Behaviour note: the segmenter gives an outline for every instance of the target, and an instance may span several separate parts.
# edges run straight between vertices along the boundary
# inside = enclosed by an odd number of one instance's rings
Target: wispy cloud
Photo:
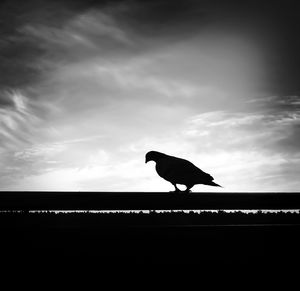
[[[31,111],[29,103],[27,98],[18,91],[12,91],[10,92],[4,92],[9,99],[11,103],[9,107],[0,108],[0,146],[4,148],[17,148],[22,145],[28,143],[32,140],[32,130],[34,130],[35,126],[38,122],[39,118]]]
[[[155,176],[154,169],[144,165],[144,154],[152,149],[188,158],[204,170],[209,172],[229,191],[286,189],[295,190],[299,185],[293,180],[299,172],[300,97],[296,94],[276,94],[269,67],[274,68],[269,62],[264,37],[272,31],[268,26],[261,32],[259,25],[262,19],[259,11],[252,11],[257,17],[254,26],[244,14],[240,6],[238,16],[225,5],[199,4],[195,1],[153,1],[141,4],[137,1],[110,1],[102,3],[78,1],[42,1],[43,5],[27,0],[17,9],[17,2],[12,0],[10,7],[5,4],[0,12],[5,24],[0,29],[0,69],[2,73],[0,83],[0,160],[3,166],[0,170],[0,189],[129,190],[169,190],[167,183]],[[270,41],[273,50],[270,59],[279,52],[275,41]]]

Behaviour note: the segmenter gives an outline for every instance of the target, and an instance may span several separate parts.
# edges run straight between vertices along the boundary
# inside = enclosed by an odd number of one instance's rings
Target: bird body
[[[162,153],[154,151],[151,151],[146,154],[146,163],[149,161],[156,161],[156,170],[159,176],[168,181],[174,185],[176,191],[181,191],[177,188],[177,184],[185,185],[187,189],[186,191],[190,191],[193,186],[197,184],[201,184],[222,187],[214,182],[213,183],[214,178],[210,174],[206,173],[187,160]]]

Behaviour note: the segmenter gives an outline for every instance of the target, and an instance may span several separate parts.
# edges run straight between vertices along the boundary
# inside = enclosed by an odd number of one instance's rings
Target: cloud
[[[44,1],[42,5],[35,1],[27,1],[19,7],[15,2],[1,10],[5,24],[0,29],[0,70],[4,72],[0,85],[0,148],[2,165],[0,183],[2,188],[27,189],[54,189],[53,182],[57,180],[57,188],[65,189],[116,190],[121,189],[169,189],[167,184],[153,173],[153,169],[144,165],[144,155],[146,151],[154,149],[191,159],[213,175],[220,184],[226,185],[226,190],[253,189],[272,189],[272,177],[278,177],[277,181],[286,181],[286,189],[295,189],[295,183],[287,176],[297,172],[299,140],[299,94],[287,95],[271,94],[269,63],[262,35],[269,31],[269,25],[260,32],[264,20],[257,8],[249,8],[249,15],[258,15],[257,22],[251,26],[251,17],[246,15],[238,4],[236,8],[240,15],[227,7],[196,1],[147,1],[105,1],[98,4],[94,1]],[[273,55],[280,55],[275,45]],[[283,74],[279,69],[278,76]]]
[[[1,38],[0,49],[0,70],[1,74],[0,89],[18,89],[31,84],[40,80],[44,69],[38,63],[45,55],[45,51],[39,42],[23,33],[22,28],[29,23],[54,23],[53,18],[55,14],[55,24],[62,23],[61,15],[66,15],[66,9],[61,5],[59,10],[55,1],[37,1],[31,0],[23,2],[14,0],[10,1],[2,1],[0,5],[0,13],[1,23],[0,34]]]
[[[285,141],[289,141],[293,140],[297,145],[299,141],[298,135],[292,135],[299,129],[300,119],[300,111],[296,108],[290,108],[291,110],[284,111],[280,110],[276,111],[248,112],[212,112],[192,117],[187,122],[187,127],[184,133],[191,139],[196,139],[201,136],[201,145],[208,147],[215,145],[219,148],[222,147],[227,150],[237,149],[240,147],[251,149],[255,149],[272,152],[276,151],[287,152],[287,148],[281,144]],[[288,154],[293,154],[289,150]]]
[[[132,42],[126,32],[115,24],[114,19],[100,11],[92,10],[79,14],[65,22],[64,27],[58,27],[53,25],[30,23],[23,26],[20,30],[27,38],[37,41],[43,49],[48,62],[47,64],[51,67],[50,61],[53,62],[61,62],[63,59],[63,63],[74,62],[79,61],[83,58],[91,57],[101,54],[103,58],[107,55],[115,54],[117,52],[124,51],[132,46]]]
[[[34,127],[38,122],[38,117],[32,112],[28,103],[28,99],[19,92],[15,91],[6,94],[11,103],[11,106],[6,108],[0,108],[0,120],[1,126],[0,133],[1,139],[0,146],[6,148],[17,148],[23,144],[29,143],[32,139],[32,131]]]
[[[0,107],[14,107],[15,104],[12,98],[11,99],[11,94],[9,92],[5,91],[4,91],[0,93]]]

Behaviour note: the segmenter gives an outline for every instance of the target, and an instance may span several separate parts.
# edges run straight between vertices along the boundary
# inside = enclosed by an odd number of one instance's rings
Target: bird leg
[[[176,184],[171,184],[175,187],[175,191],[173,192],[177,193],[182,191],[177,187],[177,185]]]
[[[194,185],[190,186],[191,185],[187,186],[186,185],[186,189],[185,192],[188,193],[192,192],[191,189]]]

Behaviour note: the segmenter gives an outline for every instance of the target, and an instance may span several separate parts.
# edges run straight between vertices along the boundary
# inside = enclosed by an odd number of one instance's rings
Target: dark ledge
[[[100,210],[186,210],[233,209],[237,210],[248,209],[272,209],[276,210],[285,209],[300,209],[300,192],[273,193],[267,192],[244,192],[238,193],[226,192],[180,193],[155,192],[0,192],[0,210]]]

